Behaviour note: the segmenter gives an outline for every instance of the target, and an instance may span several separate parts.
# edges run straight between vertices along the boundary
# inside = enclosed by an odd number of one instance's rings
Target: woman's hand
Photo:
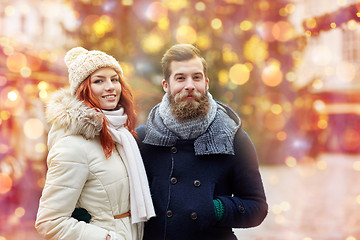
[[[110,240],[111,238],[111,236],[109,235],[107,235],[106,240]]]

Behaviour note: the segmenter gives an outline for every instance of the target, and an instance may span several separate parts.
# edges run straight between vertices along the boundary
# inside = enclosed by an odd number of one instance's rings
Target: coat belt
[[[131,216],[131,212],[129,209],[129,211],[119,215],[115,215],[114,218],[115,219],[120,219],[126,217]]]

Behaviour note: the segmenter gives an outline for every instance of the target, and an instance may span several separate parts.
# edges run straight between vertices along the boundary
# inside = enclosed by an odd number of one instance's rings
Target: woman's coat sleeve
[[[78,240],[80,239],[93,240],[105,239],[108,231],[97,226],[78,221],[70,216],[73,212],[84,185],[87,179],[89,172],[87,161],[86,152],[83,147],[70,144],[64,138],[53,146],[50,151],[48,157],[48,169],[45,186],[41,197],[35,226],[39,233],[47,239],[55,239]]]

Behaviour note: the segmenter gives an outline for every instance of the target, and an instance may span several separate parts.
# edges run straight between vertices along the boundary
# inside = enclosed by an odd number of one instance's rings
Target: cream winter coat
[[[114,216],[128,212],[130,208],[129,178],[125,166],[117,151],[114,151],[111,157],[106,159],[100,142],[99,135],[102,125],[101,116],[96,111],[85,106],[82,102],[71,96],[69,90],[59,90],[53,96],[47,107],[47,119],[53,123],[48,136],[48,144],[49,152],[47,160],[48,169],[45,186],[41,197],[35,226],[39,233],[47,239],[63,239],[70,240],[74,239],[95,240],[105,239],[109,231],[114,231],[127,240],[135,240],[142,239],[143,231],[143,224],[131,224],[131,216],[114,220]],[[80,222],[70,216],[76,207],[86,208],[91,216],[90,223]]]

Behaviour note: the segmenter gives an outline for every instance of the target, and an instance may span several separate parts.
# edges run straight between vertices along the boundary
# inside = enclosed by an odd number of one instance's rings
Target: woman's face
[[[91,87],[93,94],[97,97],[100,104],[101,109],[108,110],[112,110],[116,108],[121,96],[121,87],[120,78],[118,74],[114,69],[109,67],[101,68],[90,75]]]

